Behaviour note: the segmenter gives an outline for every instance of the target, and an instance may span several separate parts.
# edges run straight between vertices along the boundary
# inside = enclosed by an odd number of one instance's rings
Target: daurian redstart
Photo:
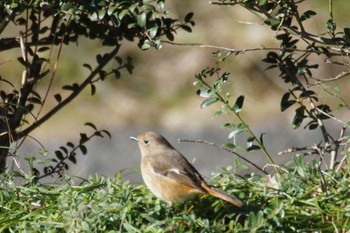
[[[144,132],[137,137],[129,137],[132,139],[137,141],[139,145],[142,157],[141,164],[141,171],[143,179],[148,188],[159,198],[170,204],[177,202],[182,202],[192,198],[199,194],[208,194],[226,201],[238,207],[242,207],[243,203],[237,198],[222,191],[210,187],[199,173],[185,157],[173,147],[170,144],[164,137],[157,133],[153,132]]]

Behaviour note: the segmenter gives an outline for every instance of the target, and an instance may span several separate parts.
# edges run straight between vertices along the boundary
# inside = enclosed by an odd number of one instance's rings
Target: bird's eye
[[[149,143],[149,140],[145,139],[143,140],[144,144],[148,145],[147,144]]]

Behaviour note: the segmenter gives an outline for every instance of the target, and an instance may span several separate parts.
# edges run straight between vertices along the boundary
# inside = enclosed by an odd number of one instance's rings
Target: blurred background
[[[178,143],[177,139],[199,139],[213,142],[219,145],[226,143],[229,130],[222,128],[224,123],[233,121],[234,117],[225,115],[217,118],[213,115],[218,106],[213,105],[206,109],[200,109],[200,103],[204,100],[196,95],[197,88],[192,85],[195,75],[207,66],[212,67],[216,65],[212,53],[217,50],[195,46],[175,46],[164,43],[162,49],[158,51],[151,49],[144,52],[137,48],[137,42],[123,42],[120,57],[132,56],[135,69],[132,75],[125,74],[118,80],[111,78],[97,85],[97,92],[95,96],[90,96],[90,90],[86,90],[83,94],[30,135],[44,145],[50,155],[54,156],[54,150],[68,141],[78,142],[80,132],[89,132],[88,128],[83,126],[85,122],[92,122],[100,129],[107,129],[112,135],[112,140],[95,138],[87,144],[88,154],[84,156],[77,156],[78,164],[70,166],[69,174],[86,178],[97,173],[107,176],[113,176],[121,170],[125,180],[138,183],[142,180],[139,172],[140,154],[138,144],[128,138],[134,136],[144,131],[152,130],[163,134],[171,144],[186,156],[205,177],[209,178],[213,172],[233,164],[233,155],[209,145],[192,143]],[[265,145],[272,156],[281,164],[289,160],[291,155],[277,155],[277,153],[293,146],[304,146],[322,141],[319,130],[310,131],[301,129],[293,130],[290,123],[295,113],[292,108],[281,114],[279,104],[285,89],[284,83],[279,80],[277,72],[263,70],[268,66],[261,62],[265,52],[261,52],[249,52],[236,56],[231,56],[221,64],[224,71],[230,72],[229,86],[234,100],[240,95],[245,95],[245,104],[241,113],[256,134],[265,133]],[[198,43],[240,49],[277,46],[274,32],[262,24],[260,18],[238,6],[232,7],[215,6],[200,0],[190,1],[166,1],[166,5],[172,15],[181,19],[189,12],[194,12],[195,26],[192,33],[182,32],[175,37],[176,43]],[[71,45],[63,49],[54,86],[58,92],[64,82],[72,78],[86,75],[87,70],[81,67],[85,63],[95,64],[96,51],[108,51],[97,41],[92,42],[81,40],[79,46]],[[329,18],[328,1],[310,0],[302,3],[305,10],[312,9],[318,13],[306,26],[311,33],[318,34],[326,32],[326,23]],[[348,14],[350,7],[346,0],[334,1],[334,16],[339,29],[350,24]],[[36,154],[44,148],[34,140],[28,137],[17,154],[29,156]],[[324,63],[313,75],[319,78],[329,78],[342,71]],[[2,65],[0,71],[6,77],[20,77],[22,70],[15,66],[10,69]],[[261,151],[247,153],[246,157],[262,166],[267,163]],[[349,101],[350,84],[345,80],[332,84],[341,88],[341,94],[344,99]],[[339,103],[337,99],[328,97],[320,100],[325,101],[333,107]],[[338,135],[341,125],[335,123],[326,126]],[[2,60],[15,60],[20,51],[13,51],[13,58],[2,58]],[[52,97],[47,104],[46,109],[57,103]],[[338,117],[343,120],[350,118],[343,113],[338,111]],[[29,167],[25,161],[20,162],[24,168]],[[19,35],[17,30],[7,34]],[[251,170],[235,172],[255,172]],[[12,166],[10,157],[7,163]],[[245,138],[240,142],[245,145]],[[318,63],[320,58],[314,57]]]

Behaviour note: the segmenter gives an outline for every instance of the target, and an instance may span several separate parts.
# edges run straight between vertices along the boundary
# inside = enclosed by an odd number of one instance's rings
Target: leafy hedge
[[[333,174],[324,172],[322,176],[316,170],[318,166],[306,165],[301,157],[294,157],[294,165],[289,169],[284,171],[282,175],[268,178],[252,174],[239,178],[233,175],[228,168],[216,174],[210,183],[241,198],[247,204],[240,210],[227,203],[209,196],[202,196],[192,201],[170,207],[165,203],[155,198],[144,185],[137,186],[123,181],[118,173],[113,179],[100,176],[91,177],[80,185],[66,184],[62,185],[40,184],[32,186],[16,186],[9,177],[11,172],[4,174],[1,180],[3,188],[0,192],[1,207],[0,216],[0,232],[32,231],[39,232],[211,232],[307,232],[313,231],[334,232],[344,232],[350,228],[350,196],[348,173]],[[67,176],[66,181],[71,182]]]

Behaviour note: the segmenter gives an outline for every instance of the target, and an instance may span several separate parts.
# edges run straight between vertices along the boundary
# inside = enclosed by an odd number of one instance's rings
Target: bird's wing
[[[147,160],[151,165],[152,163],[153,171],[158,175],[160,175],[176,181],[188,186],[196,188],[206,193],[208,192],[201,187],[201,183],[205,181],[199,173],[193,166],[193,165],[188,162],[180,153],[175,150],[170,150],[165,153],[164,152],[160,155],[156,155],[143,158]]]

